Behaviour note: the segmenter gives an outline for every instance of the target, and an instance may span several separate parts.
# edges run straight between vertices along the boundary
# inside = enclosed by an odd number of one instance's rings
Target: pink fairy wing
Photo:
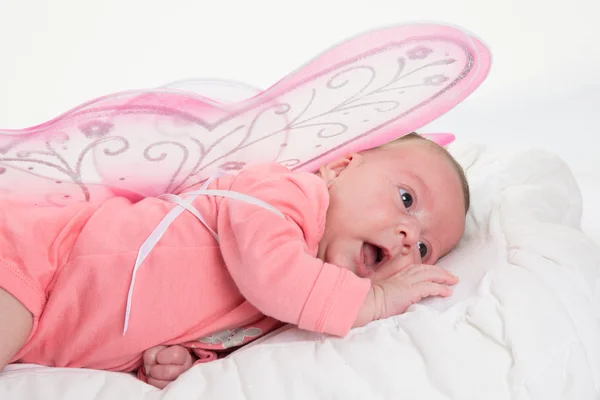
[[[200,134],[197,128],[192,132],[185,129],[196,114],[222,119],[227,113],[217,103],[199,96],[189,97],[175,92],[137,91],[120,93],[94,100],[44,124],[20,131],[2,131],[0,135],[0,198],[43,205],[63,205],[76,201],[99,201],[117,195],[136,197],[168,191],[174,180],[173,176],[183,166],[181,160],[188,157],[189,140],[195,143],[193,135]],[[170,147],[180,150],[179,154]]]
[[[393,27],[363,34],[334,47],[265,91],[246,100],[231,104],[214,101],[188,91],[165,89],[120,93],[92,101],[42,125],[16,132],[2,131],[0,137],[0,197],[44,205],[67,204],[73,201],[99,201],[117,195],[125,195],[132,199],[164,193],[176,193],[202,181],[218,170],[236,171],[249,163],[276,161],[295,169],[313,171],[323,164],[345,154],[377,146],[422,127],[455,106],[480,85],[490,69],[490,54],[479,40],[459,29],[447,26],[418,24]]]
[[[236,101],[241,101],[255,96],[261,93],[263,90],[236,81],[232,81],[215,79],[187,79],[173,82],[161,87],[165,89],[176,90],[193,93],[204,96],[224,104],[230,104]],[[422,136],[436,143],[441,146],[446,147],[456,139],[455,135],[450,133],[421,133]]]
[[[176,81],[162,86],[161,88],[167,90],[173,90],[195,94],[209,98],[216,102],[224,104],[229,104],[242,101],[260,94],[263,90],[241,82],[221,79],[195,78],[197,79],[188,79]]]
[[[278,102],[286,104],[308,104],[308,109],[299,121],[288,112],[293,122],[289,128],[291,139],[282,156],[289,158],[289,167],[313,171],[321,165],[349,153],[375,147],[422,127],[445,113],[458,104],[478,87],[487,76],[491,65],[491,55],[483,43],[472,35],[458,28],[433,24],[412,24],[383,29],[360,35],[341,44],[324,53],[296,73],[281,81],[264,93],[277,97]],[[301,134],[293,134],[294,129],[302,129]],[[308,126],[316,128],[309,134]],[[299,101],[303,94],[305,101]]]

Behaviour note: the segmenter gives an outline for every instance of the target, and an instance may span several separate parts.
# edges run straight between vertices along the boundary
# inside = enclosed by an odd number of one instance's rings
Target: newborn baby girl
[[[410,305],[430,296],[449,296],[458,278],[433,264],[456,246],[463,233],[470,192],[462,169],[444,148],[414,133],[375,149],[352,154],[321,167],[318,173],[292,172],[280,164],[250,165],[237,174],[216,178],[203,190],[194,189],[166,198],[146,198],[136,203],[119,196],[100,203],[80,203],[62,207],[39,207],[0,201],[0,370],[9,362],[22,362],[61,367],[91,368],[114,371],[137,371],[141,379],[162,388],[195,363],[210,361],[287,323],[312,331],[343,336],[353,327],[403,313]],[[137,270],[125,334],[123,323],[133,271],[140,247],[175,206],[187,209],[173,221]]]

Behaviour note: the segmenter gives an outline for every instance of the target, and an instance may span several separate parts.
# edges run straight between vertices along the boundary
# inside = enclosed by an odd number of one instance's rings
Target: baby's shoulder
[[[239,172],[233,184],[232,189],[261,197],[266,201],[278,203],[297,203],[296,205],[318,210],[327,209],[329,198],[327,186],[323,180],[318,175],[306,172],[294,171],[279,163],[258,163],[249,165]]]
[[[239,181],[259,183],[263,185],[272,185],[284,187],[289,186],[290,183],[297,185],[301,190],[320,191],[327,190],[326,184],[318,175],[302,171],[294,171],[279,163],[272,162],[270,163],[263,163],[249,164],[239,173],[238,178]]]

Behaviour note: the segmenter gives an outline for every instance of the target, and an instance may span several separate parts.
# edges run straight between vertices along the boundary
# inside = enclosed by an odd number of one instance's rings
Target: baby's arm
[[[278,209],[285,217],[274,213],[259,206],[225,198],[220,201],[217,230],[220,240],[220,247],[226,266],[241,294],[262,313],[283,322],[296,325],[303,329],[344,336],[354,324],[371,286],[370,282],[334,265],[326,263],[315,257],[322,222],[327,206],[327,190],[320,178],[304,174],[293,174],[288,171],[259,169],[241,171],[230,189],[259,199]]]

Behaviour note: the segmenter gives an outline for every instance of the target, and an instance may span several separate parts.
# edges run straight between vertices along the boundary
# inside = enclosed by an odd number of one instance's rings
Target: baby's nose
[[[414,252],[417,247],[419,241],[421,229],[419,223],[416,219],[412,218],[403,218],[403,220],[397,225],[396,229],[396,233],[398,245],[399,249],[402,254],[407,255]]]

